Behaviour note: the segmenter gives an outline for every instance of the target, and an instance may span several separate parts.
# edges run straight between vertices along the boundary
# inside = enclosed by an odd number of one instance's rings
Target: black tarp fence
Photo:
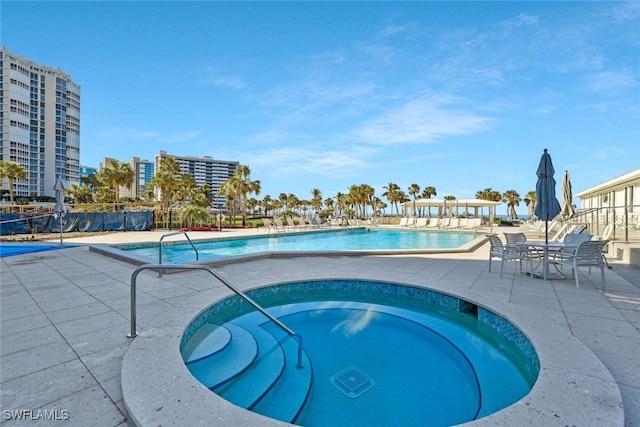
[[[122,211],[118,212],[76,212],[67,213],[62,219],[62,232],[71,232],[124,231],[147,231],[152,229],[153,221],[153,211],[147,211],[137,212]],[[60,231],[60,219],[50,215],[40,215],[13,213],[0,213],[0,235],[39,233],[54,233]]]

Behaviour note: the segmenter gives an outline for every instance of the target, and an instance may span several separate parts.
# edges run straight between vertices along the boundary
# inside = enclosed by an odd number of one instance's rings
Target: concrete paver
[[[127,416],[123,403],[120,372],[124,355],[134,340],[129,339],[130,281],[135,265],[90,251],[86,244],[112,244],[142,240],[157,243],[162,232],[128,232],[73,240],[79,247],[1,258],[1,282],[0,403],[3,425],[25,425],[28,421],[7,418],[4,411],[52,411],[57,415],[68,416],[67,425],[121,426],[126,424]],[[502,279],[498,277],[499,268],[487,271],[488,249],[486,245],[473,253],[400,256],[337,257],[325,256],[247,261],[215,267],[228,279],[242,289],[280,282],[313,278],[359,278],[414,283],[462,295],[519,314],[521,320],[551,325],[577,338],[606,366],[619,388],[624,405],[625,427],[640,426],[640,276],[613,262],[613,269],[606,272],[606,284],[600,283],[598,271],[582,276],[580,290],[569,280],[545,281],[523,277],[509,265]],[[188,272],[159,277],[154,273],[141,273],[138,283],[138,327],[141,331],[186,324],[199,308],[229,293],[207,274]],[[550,354],[555,366],[542,374],[547,376],[555,369],[566,370],[579,360],[591,360],[588,354],[554,354],[554,347],[564,345],[552,335],[545,336],[543,327],[532,332],[532,338],[544,338],[546,347],[540,351]],[[584,387],[602,385],[603,379],[576,373],[576,381]],[[581,420],[588,401],[561,403],[575,406],[575,417]],[[561,419],[557,425],[571,425],[571,419]],[[40,420],[31,420],[38,425],[48,425]],[[192,240],[203,237],[189,233]],[[626,274],[617,275],[618,268]],[[58,426],[62,421],[50,421]]]

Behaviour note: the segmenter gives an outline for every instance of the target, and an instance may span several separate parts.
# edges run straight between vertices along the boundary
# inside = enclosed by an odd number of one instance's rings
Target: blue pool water
[[[234,256],[277,251],[344,251],[385,250],[442,249],[457,248],[477,238],[480,234],[469,232],[446,232],[419,230],[363,229],[356,229],[314,232],[294,232],[277,235],[263,235],[247,238],[219,239],[194,243],[198,251],[200,260],[211,260]],[[163,246],[163,261],[174,263],[190,262],[195,260],[195,253],[188,243],[181,243]],[[119,248],[153,259],[158,259],[158,244],[142,246],[123,246]]]
[[[297,344],[274,324],[255,311],[243,314],[247,309],[226,300],[203,313],[185,332],[181,351],[191,373],[213,391],[233,403],[269,417],[306,426],[403,426],[414,425],[447,426],[470,421],[490,414],[514,403],[530,391],[538,374],[535,352],[510,323],[492,313],[459,299],[432,291],[400,285],[358,281],[330,281],[308,284],[288,284],[252,291],[258,302],[271,307],[267,311],[303,338],[304,359],[302,369],[295,369]],[[233,345],[242,346],[244,355],[251,353],[243,342],[253,340],[258,348],[246,367],[238,366],[238,356],[233,356]],[[207,340],[211,333],[228,329],[230,336],[226,344]],[[283,352],[285,356],[273,357],[277,352]],[[261,337],[266,333],[272,338]]]

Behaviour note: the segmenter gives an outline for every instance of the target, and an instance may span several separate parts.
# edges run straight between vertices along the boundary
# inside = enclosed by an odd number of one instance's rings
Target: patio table
[[[550,253],[559,252],[564,249],[575,249],[578,247],[578,243],[568,242],[558,242],[552,241],[548,242],[527,240],[516,244],[518,246],[531,252],[538,252],[542,251],[542,276],[543,280],[556,279],[564,279],[566,277],[558,271],[557,275],[550,276],[549,269],[549,257]],[[536,266],[535,269],[532,262],[531,270],[531,276],[541,277],[539,275],[535,274]]]

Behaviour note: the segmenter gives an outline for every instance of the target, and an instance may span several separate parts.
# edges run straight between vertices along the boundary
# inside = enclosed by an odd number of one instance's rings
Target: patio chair
[[[501,259],[500,277],[502,277],[505,261],[519,261],[520,267],[520,271],[522,274],[522,261],[531,259],[529,255],[522,248],[511,245],[504,245],[498,236],[494,234],[485,235],[489,241],[491,246],[489,257],[489,273],[491,270],[492,258],[496,257]]]
[[[524,242],[526,241],[526,237],[525,233],[519,232],[517,233],[504,233],[505,238],[507,246],[508,245],[513,245]]]
[[[603,284],[605,283],[604,270],[604,265],[603,248],[610,241],[606,240],[588,240],[580,243],[572,253],[568,252],[563,252],[562,257],[551,259],[550,263],[562,266],[566,266],[572,269],[572,275],[575,279],[576,287],[579,288],[578,267],[585,266],[589,266],[589,275],[592,267],[599,267],[601,271],[601,279]]]

